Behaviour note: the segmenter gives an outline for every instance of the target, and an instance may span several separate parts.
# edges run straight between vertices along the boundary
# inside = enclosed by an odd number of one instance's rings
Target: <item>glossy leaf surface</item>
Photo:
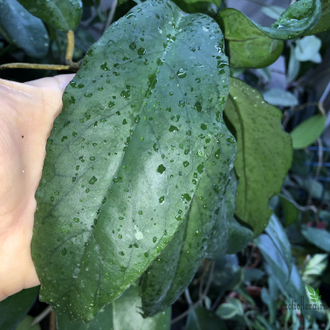
[[[82,14],[82,0],[55,0],[57,1],[41,0],[36,1],[34,0],[18,0],[31,14],[41,19],[52,26],[61,31],[66,32],[70,30],[75,30],[78,26],[80,22]]]
[[[321,0],[322,6],[322,12],[321,17],[319,21],[315,27],[310,31],[307,34],[309,35],[318,33],[326,31],[330,29],[330,0]]]
[[[189,211],[179,229],[170,242],[151,265],[142,277],[142,308],[146,316],[153,315],[163,310],[172,304],[182,293],[192,280],[205,254],[206,248],[211,245],[213,249],[226,253],[226,244],[228,237],[228,223],[232,217],[233,213],[227,215],[226,200],[225,194],[227,186],[234,185],[235,189],[231,194],[233,204],[236,192],[236,178],[231,174],[234,163],[236,150],[235,139],[224,125],[214,150],[205,167],[205,174],[200,182],[191,204]],[[232,185],[231,180],[235,181]]]
[[[231,55],[235,60],[233,66],[236,60],[240,67],[261,67],[269,65],[275,61],[281,53],[283,47],[283,43],[272,41],[272,39],[286,40],[299,37],[305,34],[317,24],[321,15],[321,4],[320,0],[301,0],[296,2],[283,12],[277,21],[269,27],[264,27],[256,23],[248,18],[240,12],[234,9],[230,8],[220,11],[218,15],[219,21],[225,31],[225,38],[229,40],[230,48],[235,49],[235,52],[230,49]],[[247,53],[249,56],[249,62],[243,58]],[[257,66],[263,59],[265,64],[261,66]],[[253,66],[248,63],[254,64]],[[253,56],[255,56],[255,62]]]
[[[228,8],[219,12],[216,19],[223,29],[225,38],[228,43],[230,62],[231,67],[238,67],[261,68],[269,65],[276,61],[281,54],[283,49],[283,41],[274,39],[269,37],[262,31],[248,18],[242,13],[236,9]]]
[[[217,23],[207,16],[185,14],[173,3],[160,1],[150,1],[134,7],[127,15],[112,25],[99,41],[89,50],[81,68],[64,93],[62,113],[56,118],[46,149],[47,153],[41,181],[36,196],[38,208],[35,215],[35,224],[32,245],[32,255],[42,287],[41,299],[51,303],[57,312],[67,313],[71,320],[89,322],[101,307],[114,300],[143,273],[171,239],[185,218],[199,183],[203,177],[207,160],[215,152],[218,136],[223,126],[222,112],[228,93],[228,63],[223,51],[222,33]]]
[[[39,289],[39,285],[38,287],[34,287],[29,289],[25,289],[11,296],[0,302],[0,329],[9,330],[14,329],[18,324],[25,316],[37,298],[38,293]]]
[[[317,140],[323,132],[325,125],[326,117],[320,114],[317,114],[304,121],[297,126],[291,133],[292,143],[294,149],[302,149],[307,147]]]
[[[111,304],[106,305],[105,307],[101,309],[93,320],[87,324],[81,323],[71,323],[67,315],[61,314],[57,316],[57,322],[58,330],[156,330],[170,330],[171,312],[170,308],[163,312],[149,318],[143,318],[140,313],[141,301],[139,294],[139,286],[133,283],[124,293],[121,297]]]
[[[48,51],[49,41],[48,33],[41,20],[32,15],[15,0],[0,0],[0,33],[8,42],[13,44],[24,51],[29,56],[37,58],[41,58],[45,57]]]
[[[238,218],[247,223],[253,228],[255,236],[259,234],[265,229],[272,212],[268,205],[269,199],[275,195],[280,191],[282,183],[291,164],[292,156],[292,150],[290,136],[283,131],[280,123],[281,112],[276,108],[266,103],[259,92],[237,79],[231,77],[230,84],[230,92],[225,111],[226,116],[235,129],[235,134],[237,142],[237,154],[235,164],[235,171],[239,181],[236,201],[235,214]]]
[[[272,38],[277,39],[282,39],[284,40],[289,39],[296,38],[305,34],[315,26],[318,22],[321,16],[322,7],[321,4],[321,0],[301,0],[294,3],[283,12],[280,16],[278,20],[269,27],[263,27],[255,22],[254,24],[258,27],[267,35]]]

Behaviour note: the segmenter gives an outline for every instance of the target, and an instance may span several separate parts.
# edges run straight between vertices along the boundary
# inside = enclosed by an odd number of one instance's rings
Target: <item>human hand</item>
[[[32,235],[34,215],[36,208],[35,193],[41,176],[45,155],[45,145],[54,121],[62,108],[62,95],[66,86],[72,79],[74,75],[70,74],[41,79],[25,83],[18,83],[0,79],[0,301],[11,295],[24,289],[38,285],[39,281],[31,257],[30,246]]]

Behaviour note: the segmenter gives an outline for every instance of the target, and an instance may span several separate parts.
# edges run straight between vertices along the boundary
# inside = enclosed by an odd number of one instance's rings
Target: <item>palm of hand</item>
[[[32,234],[34,214],[36,208],[36,204],[34,196],[41,176],[45,153],[45,145],[54,120],[61,110],[62,106],[62,93],[67,83],[72,79],[74,75],[64,75],[53,78],[46,78],[23,84],[0,79],[0,300],[25,288],[31,287],[40,284],[31,258],[30,245]]]

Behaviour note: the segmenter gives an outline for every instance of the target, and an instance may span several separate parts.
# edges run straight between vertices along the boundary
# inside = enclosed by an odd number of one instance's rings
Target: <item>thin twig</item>
[[[289,120],[294,113],[298,111],[302,110],[307,107],[312,106],[318,106],[318,108],[320,112],[322,115],[326,115],[326,111],[325,110],[322,102],[320,101],[318,102],[308,102],[295,107],[292,111],[291,108],[289,111],[285,112],[286,116],[282,124],[283,128],[285,128],[289,121]]]
[[[330,80],[324,92],[321,97],[319,102],[323,104],[328,95],[330,91]]]
[[[320,138],[318,138],[318,163],[316,173],[310,189],[308,198],[307,203],[307,205],[310,205],[312,200],[312,195],[315,184],[316,181],[319,176],[322,166],[323,158],[322,142]]]
[[[310,210],[315,213],[318,213],[318,209],[313,205],[302,206],[297,203],[296,202],[290,193],[286,188],[282,187],[281,191],[287,196],[292,204],[299,210],[303,212],[309,211]]]
[[[213,305],[212,304],[211,311],[215,311],[220,303],[222,298],[223,298],[224,292],[222,292],[217,298]]]
[[[31,327],[40,322],[49,314],[52,310],[51,306],[49,306],[44,310],[37,316],[36,316],[31,324]]]
[[[297,86],[302,85],[302,86],[306,85],[310,85],[314,83],[314,81],[316,81],[320,79],[321,77],[330,72],[330,68],[327,69],[321,72],[312,78],[308,80],[304,80],[303,77],[298,80],[295,84],[295,86]]]
[[[185,294],[185,296],[189,306],[191,306],[193,304],[189,291],[188,287],[187,287],[184,292]]]
[[[0,65],[0,71],[6,69],[16,69],[14,68],[21,69],[32,69],[51,70],[70,70],[77,71],[77,69],[76,68],[72,68],[68,65],[59,65],[45,64],[25,63],[10,63],[6,64]]]
[[[192,304],[190,308],[180,315],[171,321],[171,324],[173,324],[179,321],[189,314],[189,313],[197,307],[198,307],[201,301],[207,296],[211,283],[213,276],[214,265],[214,261],[212,261],[211,269],[206,287],[202,296],[196,303]]]
[[[111,23],[113,19],[115,12],[117,6],[118,0],[114,0],[111,7],[106,23],[104,27],[104,31],[107,30]]]

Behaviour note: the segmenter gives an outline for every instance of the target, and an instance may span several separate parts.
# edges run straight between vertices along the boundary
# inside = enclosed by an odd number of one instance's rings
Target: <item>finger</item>
[[[43,78],[27,82],[25,84],[32,86],[33,86],[44,89],[51,88],[59,88],[62,92],[63,93],[65,89],[68,84],[73,78],[76,74],[64,74],[62,75],[58,75],[54,77]]]

